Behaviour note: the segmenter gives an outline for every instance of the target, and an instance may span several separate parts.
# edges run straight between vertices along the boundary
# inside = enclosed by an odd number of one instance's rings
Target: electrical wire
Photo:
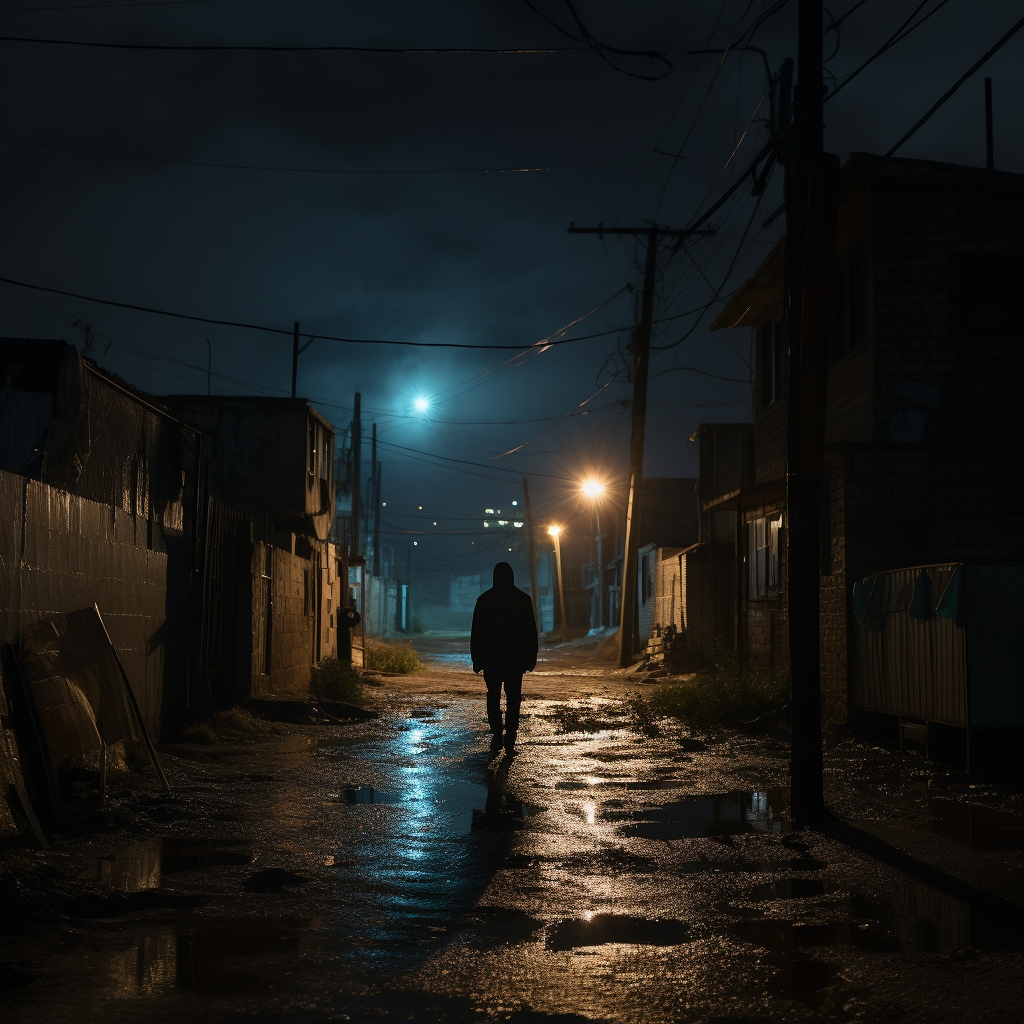
[[[212,162],[180,159],[176,158],[120,153],[0,136],[0,141],[31,147],[97,156],[127,161],[135,161],[203,168],[322,175],[421,175],[444,174],[523,174],[582,169],[610,166],[634,159],[644,154],[636,154],[607,161],[589,163],[489,168],[421,168],[403,169],[371,168],[367,169],[351,168],[321,168]]]
[[[138,311],[201,323],[252,330],[279,335],[292,336],[293,330],[248,323],[209,318],[100,298],[38,285],[0,276],[0,282],[34,290],[75,298],[99,304]],[[353,339],[301,331],[301,337],[310,340],[320,340],[351,344],[389,345],[422,348],[443,348],[495,350],[523,350],[523,345],[495,345],[447,342],[421,342],[374,339]],[[543,339],[535,344],[551,346],[586,340],[617,332],[613,330],[574,338],[562,338],[550,341]]]
[[[131,51],[210,52],[275,52],[279,53],[334,52],[371,54],[422,55],[442,54],[461,55],[529,55],[533,54],[584,53],[591,51],[590,46],[528,48],[414,47],[394,48],[339,45],[183,44],[143,43],[125,43],[0,35],[0,42]]]

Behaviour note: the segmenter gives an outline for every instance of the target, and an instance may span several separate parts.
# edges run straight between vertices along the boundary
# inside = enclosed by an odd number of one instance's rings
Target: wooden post
[[[534,525],[531,508],[527,478],[523,477],[523,485],[525,522],[528,538],[529,568],[530,586],[538,632],[541,630],[539,601],[536,566],[536,542]]]

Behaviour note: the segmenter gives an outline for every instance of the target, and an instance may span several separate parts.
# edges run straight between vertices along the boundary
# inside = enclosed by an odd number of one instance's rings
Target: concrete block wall
[[[256,696],[295,699],[307,699],[309,694],[309,682],[316,620],[315,607],[316,603],[312,575],[316,564],[276,547],[272,549],[273,626],[270,675],[261,677],[266,690]]]
[[[10,643],[24,626],[44,618],[98,604],[151,732],[158,737],[168,714],[185,702],[186,677],[168,651],[174,640],[167,618],[168,555],[147,549],[147,524],[121,511],[12,474],[0,473],[0,511],[4,515],[0,535],[0,580],[2,640]],[[168,674],[168,661],[174,668],[173,679]]]

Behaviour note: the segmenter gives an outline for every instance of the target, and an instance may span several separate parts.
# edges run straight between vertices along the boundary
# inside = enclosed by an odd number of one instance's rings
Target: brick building
[[[1019,403],[1024,374],[1020,296],[1024,273],[1024,179],[1022,175],[933,162],[852,154],[842,171],[833,324],[826,421],[826,477],[822,495],[821,614],[823,694],[828,715],[845,719],[852,654],[849,643],[853,583],[869,574],[909,566],[951,562],[1018,565],[1024,558],[1021,517],[1024,495],[1019,465],[1024,429]],[[783,316],[784,240],[749,279],[713,323],[713,329],[747,327],[755,333],[756,351],[752,478],[729,492],[722,484],[701,495],[704,514],[730,512],[744,536],[735,539],[738,631],[733,641],[741,656],[762,664],[787,665],[785,506],[787,397],[786,344]],[[702,457],[709,435],[698,432]]]

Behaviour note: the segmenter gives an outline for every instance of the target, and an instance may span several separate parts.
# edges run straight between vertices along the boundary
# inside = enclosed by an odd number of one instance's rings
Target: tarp
[[[74,754],[123,740],[141,740],[116,655],[95,607],[41,620],[23,629],[21,636],[25,674],[30,685],[40,720],[54,763]]]

